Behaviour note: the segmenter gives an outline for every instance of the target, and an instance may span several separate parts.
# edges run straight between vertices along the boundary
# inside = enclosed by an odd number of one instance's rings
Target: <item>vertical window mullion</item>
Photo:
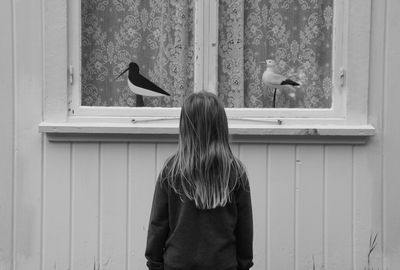
[[[194,91],[197,92],[202,90],[206,90],[217,94],[217,82],[218,78],[217,74],[218,68],[217,66],[218,62],[218,0],[195,0],[195,41],[194,86]]]
[[[81,0],[73,0],[68,2],[68,18],[69,22],[68,37],[68,61],[69,65],[68,70],[70,79],[68,83],[69,94],[68,95],[68,106],[70,114],[74,114],[78,110],[81,105],[81,40]]]
[[[216,94],[218,90],[218,10],[219,10],[218,6],[219,0],[210,0],[209,7],[209,37],[207,45],[208,49],[208,66],[205,67],[208,72],[208,85],[207,89]]]
[[[198,92],[202,90],[204,81],[203,82],[204,74],[203,76],[204,56],[204,46],[203,42],[204,36],[203,32],[204,22],[204,0],[195,0],[195,23],[194,28],[195,35],[194,40],[195,40],[194,44],[195,48],[194,67],[194,92]]]
[[[339,115],[344,116],[345,114],[345,110],[344,106],[346,102],[347,85],[345,76],[347,72],[346,67],[347,64],[345,59],[346,59],[345,51],[347,50],[346,46],[347,42],[345,38],[347,34],[346,31],[345,25],[347,25],[347,17],[348,17],[346,13],[348,9],[346,9],[344,0],[337,0],[334,6],[333,29],[333,36],[332,67],[332,82],[334,86],[332,93],[332,110],[336,110]]]

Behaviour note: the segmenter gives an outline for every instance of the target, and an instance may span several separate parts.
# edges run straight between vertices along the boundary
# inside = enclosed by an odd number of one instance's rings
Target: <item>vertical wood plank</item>
[[[11,269],[13,244],[12,243],[13,227],[13,178],[14,156],[14,128],[13,124],[14,120],[13,73],[13,27],[12,8],[11,1],[7,1],[2,4],[0,11],[0,32],[2,36],[2,40],[0,43],[0,58],[2,63],[0,66],[0,80],[2,85],[0,93],[0,125],[2,129],[0,133],[0,171],[2,175],[0,183],[0,264],[0,269]]]
[[[154,190],[156,175],[156,149],[155,144],[149,143],[132,143],[129,147],[129,174],[130,178],[129,211],[128,223],[130,228],[129,234],[130,234],[128,246],[129,254],[128,269],[142,268],[146,268],[146,261],[144,256],[147,236],[148,225]]]
[[[15,248],[15,267],[19,269],[37,269],[41,267],[41,257],[42,191],[42,135],[37,132],[37,124],[42,120],[42,34],[41,7],[40,3],[13,1],[14,29],[14,43],[13,48],[15,85],[13,90],[15,99],[14,103],[15,147],[16,162],[14,172],[16,181],[15,190],[15,227],[16,231]]]
[[[400,25],[399,20],[400,2],[395,0],[387,0],[386,21],[386,51],[385,60],[386,58],[385,68],[384,107],[383,152],[383,160],[384,210],[383,216],[384,238],[384,250],[385,260],[384,265],[385,269],[400,269],[400,227],[399,194],[400,189],[398,156],[400,149],[399,138],[400,130],[398,117],[399,111],[400,97],[398,84],[398,64],[400,60],[400,40],[399,33]]]
[[[267,245],[267,202],[268,198],[267,185],[268,178],[267,177],[267,145],[256,145],[248,144],[240,146],[240,158],[247,168],[252,198],[253,218],[254,241],[253,245],[254,249],[254,269],[260,269],[258,270],[266,269]]]
[[[167,158],[173,154],[175,151],[176,153],[177,145],[178,144],[166,143],[159,143],[161,144],[157,144],[157,158],[156,162],[157,170],[157,174],[159,173],[162,168],[163,165]]]
[[[268,256],[269,260],[267,269],[294,269],[295,261],[295,194],[295,146],[291,145],[270,145],[268,149],[268,177],[269,181],[268,196],[269,213],[268,220],[269,225],[268,238]]]
[[[370,155],[370,152],[377,146],[369,147],[359,146],[354,148],[353,165],[354,169],[353,190],[354,201],[353,230],[354,234],[353,237],[354,241],[353,246],[354,261],[353,266],[354,269],[364,269],[367,265],[367,257],[369,250],[369,239],[372,233],[378,233],[372,223],[375,222],[381,222],[380,216],[373,218],[373,213],[380,215],[380,210],[375,207],[373,202],[377,200],[373,198],[373,193],[379,193],[374,195],[380,197],[381,185],[381,169],[380,158],[378,154],[374,155]],[[375,260],[371,260],[371,267],[377,268]],[[378,235],[378,243],[382,240],[382,236],[380,232]],[[376,249],[372,255],[372,259],[378,251]]]
[[[44,195],[44,244],[43,242],[44,260],[43,265],[45,269],[65,269],[69,268],[70,250],[70,243],[71,191],[71,144],[67,143],[52,143],[46,142],[45,153],[45,169],[44,176],[45,180],[44,187],[45,194]]]
[[[367,265],[367,257],[369,249],[369,240],[371,233],[378,233],[378,245],[371,255],[371,266],[375,269],[392,269],[391,267],[387,268],[383,266],[382,243],[383,236],[382,225],[382,218],[384,214],[382,212],[383,194],[382,190],[383,182],[383,170],[382,157],[387,155],[383,152],[383,123],[384,109],[386,106],[383,102],[386,91],[385,86],[388,81],[385,77],[387,73],[385,66],[385,60],[386,37],[387,1],[371,1],[372,6],[371,41],[370,67],[368,99],[368,122],[376,128],[376,134],[370,138],[367,145],[359,146],[354,146],[353,164],[354,170],[354,175],[353,182],[354,192],[353,238],[353,252],[354,256],[353,265],[353,269],[364,269]],[[374,89],[382,89],[382,91],[374,91]],[[400,268],[400,264],[398,266],[394,268]],[[395,13],[399,13],[398,9]],[[394,37],[399,36],[395,34]]]
[[[323,199],[324,163],[324,151],[323,146],[303,145],[305,146],[297,146],[296,161],[297,186],[296,189],[297,209],[296,232],[296,269],[312,269],[314,263],[317,270],[323,267],[323,237],[324,203]]]
[[[327,269],[352,269],[352,237],[353,205],[352,162],[352,146],[326,146],[325,152],[326,200],[326,252],[326,260],[325,264]]]
[[[127,144],[119,143],[105,143],[101,145],[101,162],[100,166],[101,176],[101,204],[100,202],[101,210],[101,243],[101,253],[100,264],[102,268],[109,269],[122,269],[126,268],[126,255],[127,209],[127,163],[127,153],[128,151]]]
[[[43,38],[43,45],[45,49],[44,70],[46,77],[44,88],[45,89],[44,93],[46,101],[44,105],[44,120],[51,122],[52,121],[66,121],[68,114],[68,92],[65,90],[68,89],[68,85],[66,73],[66,68],[68,65],[68,52],[67,21],[68,16],[67,10],[68,2],[63,0],[54,0],[52,1],[43,1],[44,7],[44,30],[46,34]],[[35,32],[40,34],[40,31]]]
[[[240,153],[239,154],[239,149],[241,145],[239,144],[232,144],[230,145],[231,149],[231,150],[234,156],[239,157]]]
[[[91,143],[75,143],[73,146],[73,190],[72,198],[73,202],[72,227],[72,269],[93,269],[94,263],[98,266],[99,258],[98,250],[99,244],[99,187],[99,144]]]

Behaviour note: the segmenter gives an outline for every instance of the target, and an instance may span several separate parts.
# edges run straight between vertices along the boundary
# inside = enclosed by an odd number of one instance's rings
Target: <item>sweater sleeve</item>
[[[236,236],[236,239],[238,270],[247,270],[253,266],[253,227],[252,212],[251,197],[250,188],[247,178],[244,185],[245,186],[240,187],[237,194],[237,201],[238,217],[237,224],[235,232]]]
[[[164,269],[163,258],[164,249],[166,240],[169,232],[168,211],[168,197],[166,189],[158,178],[156,185],[153,198],[153,202],[150,217],[145,255],[147,259],[147,265],[150,270],[160,270]]]

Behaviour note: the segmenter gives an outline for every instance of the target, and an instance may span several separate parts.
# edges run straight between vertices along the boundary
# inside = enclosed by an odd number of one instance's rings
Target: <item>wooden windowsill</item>
[[[373,126],[369,125],[306,125],[284,124],[248,124],[239,123],[229,125],[232,142],[243,143],[300,143],[323,144],[365,144],[370,136],[375,135],[375,130]],[[177,121],[169,121],[161,123],[144,122],[132,123],[76,122],[43,122],[39,124],[39,131],[47,134],[48,141],[59,142],[124,142],[177,142],[178,136],[178,126]]]

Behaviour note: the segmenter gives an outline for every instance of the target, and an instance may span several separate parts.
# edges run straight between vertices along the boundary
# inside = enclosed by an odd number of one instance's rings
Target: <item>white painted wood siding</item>
[[[47,82],[43,74],[45,44],[43,36],[43,2],[10,0],[1,3],[0,14],[0,128],[0,253],[0,270],[29,269],[93,269],[93,263],[104,269],[144,269],[144,252],[149,214],[156,176],[163,162],[176,146],[169,143],[50,143],[36,128],[43,119],[43,89]],[[312,269],[313,260],[317,269],[360,270],[367,266],[370,233],[378,233],[378,245],[371,257],[373,269],[396,270],[400,268],[400,202],[398,194],[400,186],[397,156],[400,152],[398,116],[400,112],[400,93],[397,80],[400,57],[399,15],[400,4],[398,0],[373,1],[372,15],[371,68],[369,82],[369,121],[377,128],[377,134],[365,145],[250,144],[233,144],[234,153],[247,165],[251,183],[254,217],[254,269],[280,269],[295,270]]]
[[[95,262],[103,269],[134,269],[145,264],[144,251],[150,210],[156,177],[164,161],[176,148],[176,144],[154,143],[46,143],[44,161],[46,165],[44,182],[45,198],[43,205],[44,251],[43,257],[45,269],[49,269],[57,265],[57,269],[92,269]],[[234,153],[247,165],[251,184],[254,220],[254,269],[312,269],[313,259],[318,269],[324,265],[326,269],[353,269],[353,262],[365,263],[366,257],[365,253],[357,257],[352,248],[368,249],[364,245],[370,234],[370,220],[361,220],[361,225],[367,227],[359,240],[354,234],[357,229],[355,212],[369,211],[370,197],[361,195],[356,202],[355,183],[362,182],[368,185],[368,179],[359,179],[354,173],[354,164],[360,157],[358,153],[364,146],[284,145],[251,144],[233,144]]]

